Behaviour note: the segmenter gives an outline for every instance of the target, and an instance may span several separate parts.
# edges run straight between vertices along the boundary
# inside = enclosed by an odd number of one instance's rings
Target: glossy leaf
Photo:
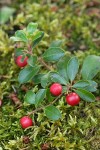
[[[24,54],[24,48],[16,48],[15,51],[15,55],[16,57]]]
[[[63,41],[64,40],[55,40],[57,41],[53,41],[50,45],[50,47],[60,47]]]
[[[34,48],[42,39],[44,35],[44,32],[42,31],[40,31],[34,36],[33,41],[32,47]]]
[[[63,57],[65,53],[64,50],[58,47],[49,47],[51,48],[47,49],[43,55],[43,59],[46,61],[50,62],[54,61],[58,61],[61,57]]]
[[[17,30],[15,33],[15,37],[20,39],[20,41],[27,42],[28,40],[26,35],[23,30]]]
[[[18,80],[21,84],[24,83],[25,83],[32,79],[32,77],[36,75],[38,72],[40,67],[39,66],[31,67],[29,66],[20,71],[18,78]]]
[[[61,84],[66,85],[68,82],[61,76],[57,73],[56,72],[52,72],[50,75],[50,77],[53,82],[57,82]]]
[[[44,89],[40,89],[36,94],[36,98],[35,105],[37,108],[44,99],[46,94],[46,90]]]
[[[70,79],[71,83],[75,78],[78,72],[79,65],[78,60],[76,57],[72,57],[68,62],[67,67],[67,72],[68,78]]]
[[[89,82],[84,80],[81,80],[77,82],[72,86],[75,88],[84,88],[88,86],[89,86]]]
[[[83,80],[84,79],[90,80],[94,78],[96,74],[100,71],[100,56],[90,55],[91,56],[87,56],[83,63],[82,70],[81,74],[82,73]]]
[[[61,114],[60,111],[54,106],[52,105],[45,108],[45,113],[48,119],[49,118],[51,120],[55,120],[53,121],[60,119],[61,118]]]
[[[66,80],[67,81],[68,81],[67,68],[67,64],[70,58],[69,56],[65,56],[63,57],[58,61],[57,66],[57,70],[61,76],[65,78]]]
[[[30,56],[28,59],[28,64],[33,67],[34,67],[37,61],[37,57],[35,56]]]
[[[89,80],[88,79],[89,85],[86,87],[85,88],[86,90],[91,92],[95,92],[97,89],[97,83],[95,81]]]
[[[36,23],[30,22],[32,23],[29,23],[27,27],[27,31],[29,34],[33,34],[34,31],[36,31],[38,24]]]
[[[50,90],[50,88],[47,88],[46,95],[48,102],[50,102],[54,100],[55,98],[55,97],[51,95]]]
[[[94,102],[95,100],[95,96],[91,93],[85,90],[81,89],[78,89],[74,91],[85,101],[90,102]]]
[[[36,84],[42,83],[41,82],[41,78],[45,75],[43,74],[39,74],[35,75],[32,79],[32,81]]]
[[[46,87],[49,81],[49,73],[45,74],[41,79],[41,85],[44,89]]]
[[[25,96],[25,102],[29,103],[30,104],[35,104],[35,93],[30,90],[30,91],[27,92]]]

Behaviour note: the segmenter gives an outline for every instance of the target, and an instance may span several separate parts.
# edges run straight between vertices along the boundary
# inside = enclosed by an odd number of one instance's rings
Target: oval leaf
[[[40,67],[38,66],[32,67],[28,66],[30,67],[27,67],[20,71],[18,78],[18,80],[21,84],[24,83],[28,82],[31,78],[32,80],[32,77],[36,75],[38,72]]]
[[[35,106],[38,107],[45,97],[46,94],[46,90],[45,89],[41,89],[37,92],[36,97]]]
[[[49,73],[45,74],[41,79],[41,85],[44,89],[46,87],[49,81]]]
[[[32,23],[29,23],[27,27],[27,31],[29,34],[33,34],[34,31],[36,31],[38,24],[36,23],[30,22]]]
[[[35,93],[31,91],[28,91],[25,96],[25,102],[26,102],[30,104],[35,104]]]
[[[74,91],[85,101],[90,102],[94,102],[95,100],[95,96],[91,93],[85,90],[81,89],[78,89]]]
[[[50,88],[47,88],[46,92],[46,96],[48,101],[49,102],[53,101],[55,98],[55,97],[51,95],[50,90]]]
[[[24,48],[16,48],[15,51],[15,53],[14,53],[16,57],[22,55],[24,55]]]
[[[36,84],[42,83],[41,82],[41,78],[45,75],[43,74],[39,74],[35,75],[32,79],[32,81]]]
[[[95,81],[89,80],[88,79],[89,85],[86,87],[85,88],[86,90],[91,92],[95,92],[97,89],[97,83]]]
[[[64,50],[58,47],[50,47],[50,48],[46,50],[46,51],[43,55],[44,60],[49,62],[52,61],[50,62],[54,61],[58,61],[61,57],[63,57],[65,53]]]
[[[33,67],[34,67],[36,62],[37,62],[37,57],[35,56],[30,56],[28,59],[28,64]]]
[[[100,56],[90,55],[91,56],[87,56],[83,63],[82,70],[81,74],[82,73],[83,80],[84,79],[88,79],[89,80],[93,79],[96,74],[100,71]]]
[[[68,81],[67,68],[67,64],[70,58],[69,56],[65,56],[63,57],[58,61],[57,66],[57,70],[62,77],[63,77]]]
[[[88,86],[89,84],[89,82],[87,81],[81,80],[77,82],[72,86],[75,88],[83,88]]]
[[[19,38],[21,40],[19,41],[27,42],[28,40],[26,35],[23,30],[17,30],[15,33],[15,37]]]
[[[53,41],[50,45],[50,47],[60,47],[63,41],[64,40],[55,40],[57,41]]]
[[[76,57],[72,57],[69,61],[67,67],[67,72],[68,78],[69,78],[71,82],[75,79],[76,75],[78,72],[79,65],[78,60]]]
[[[61,114],[60,111],[54,106],[52,105],[45,108],[45,113],[48,118],[52,120],[59,120],[57,119],[61,118]]]
[[[66,85],[68,83],[63,77],[58,74],[58,73],[55,72],[50,74],[51,79],[53,82],[57,82],[61,84]]]
[[[32,47],[34,48],[42,39],[44,35],[44,32],[42,31],[40,31],[34,36],[33,41]]]

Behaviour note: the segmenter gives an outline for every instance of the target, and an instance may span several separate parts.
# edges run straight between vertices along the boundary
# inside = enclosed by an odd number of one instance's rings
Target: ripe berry
[[[22,58],[24,56],[21,55],[17,57],[16,60],[16,64],[20,67],[25,67],[27,64],[28,57],[26,56],[23,61]]]
[[[74,93],[69,93],[66,97],[66,101],[69,105],[73,106],[78,105],[80,101],[80,97],[77,95],[79,94],[77,94],[73,92]]]
[[[50,88],[50,93],[55,96],[59,96],[62,92],[62,88],[61,84],[57,83],[55,83],[51,85]]]
[[[31,118],[27,116],[25,116],[20,119],[20,123],[22,127],[23,129],[24,127],[24,129],[29,127],[33,125],[33,122]]]

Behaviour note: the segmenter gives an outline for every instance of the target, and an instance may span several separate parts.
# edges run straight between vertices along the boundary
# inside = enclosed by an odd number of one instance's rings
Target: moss
[[[62,119],[55,122],[49,121],[42,112],[37,113],[36,117],[32,116],[35,121],[35,125],[31,128],[24,130],[20,127],[19,123],[19,119],[29,111],[33,110],[33,106],[28,105],[24,101],[25,92],[19,86],[17,79],[19,68],[15,65],[14,60],[14,47],[12,42],[9,37],[18,29],[22,28],[27,25],[31,21],[38,22],[40,29],[45,31],[45,35],[43,40],[40,44],[36,49],[35,52],[37,55],[42,53],[46,49],[47,49],[52,41],[56,39],[63,39],[62,47],[68,51],[69,51],[70,55],[75,54],[79,59],[81,64],[85,57],[91,54],[100,55],[98,44],[98,42],[94,42],[99,39],[100,30],[97,30],[99,20],[97,16],[87,15],[90,9],[94,8],[98,8],[98,6],[87,7],[87,1],[86,0],[82,1],[81,0],[67,1],[48,2],[44,1],[27,1],[15,1],[10,5],[16,8],[16,12],[14,16],[10,19],[8,23],[3,25],[0,31],[0,39],[1,37],[0,48],[0,96],[3,100],[3,105],[0,109],[0,148],[10,150],[17,150],[25,148],[28,150],[32,149],[37,150],[41,150],[41,143],[48,143],[50,146],[50,150],[86,150],[90,149],[93,150],[98,150],[100,147],[100,135],[99,137],[100,130],[99,126],[100,118],[99,116],[100,112],[99,101],[92,103],[81,102],[79,107],[71,107],[65,104],[65,99],[63,98],[58,102],[58,106],[62,113]],[[9,97],[8,98],[9,94],[13,92],[13,87],[17,90],[18,96],[23,104],[22,108],[17,109]],[[30,136],[30,143],[27,144],[23,143],[23,136]],[[99,83],[100,88],[100,78],[98,73],[94,80]],[[51,9],[54,5],[58,7],[58,10],[54,11]],[[29,89],[33,87],[33,83],[32,86],[30,83],[24,85],[29,88]],[[100,95],[99,89],[95,94],[96,96]],[[88,3],[92,1],[88,0]]]

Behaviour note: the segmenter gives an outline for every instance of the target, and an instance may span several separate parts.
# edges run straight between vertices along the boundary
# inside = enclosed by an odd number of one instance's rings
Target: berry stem
[[[28,116],[39,111],[44,109],[49,106],[55,103],[63,94],[60,95],[53,101],[47,105],[43,107],[43,106],[36,109],[31,112],[28,113]]]
[[[46,65],[46,61],[45,63],[42,57],[39,57],[38,60],[47,70],[52,71],[54,69],[52,67],[47,64]],[[26,47],[28,47],[28,49],[27,53],[33,55],[32,50],[32,46],[30,44]]]

